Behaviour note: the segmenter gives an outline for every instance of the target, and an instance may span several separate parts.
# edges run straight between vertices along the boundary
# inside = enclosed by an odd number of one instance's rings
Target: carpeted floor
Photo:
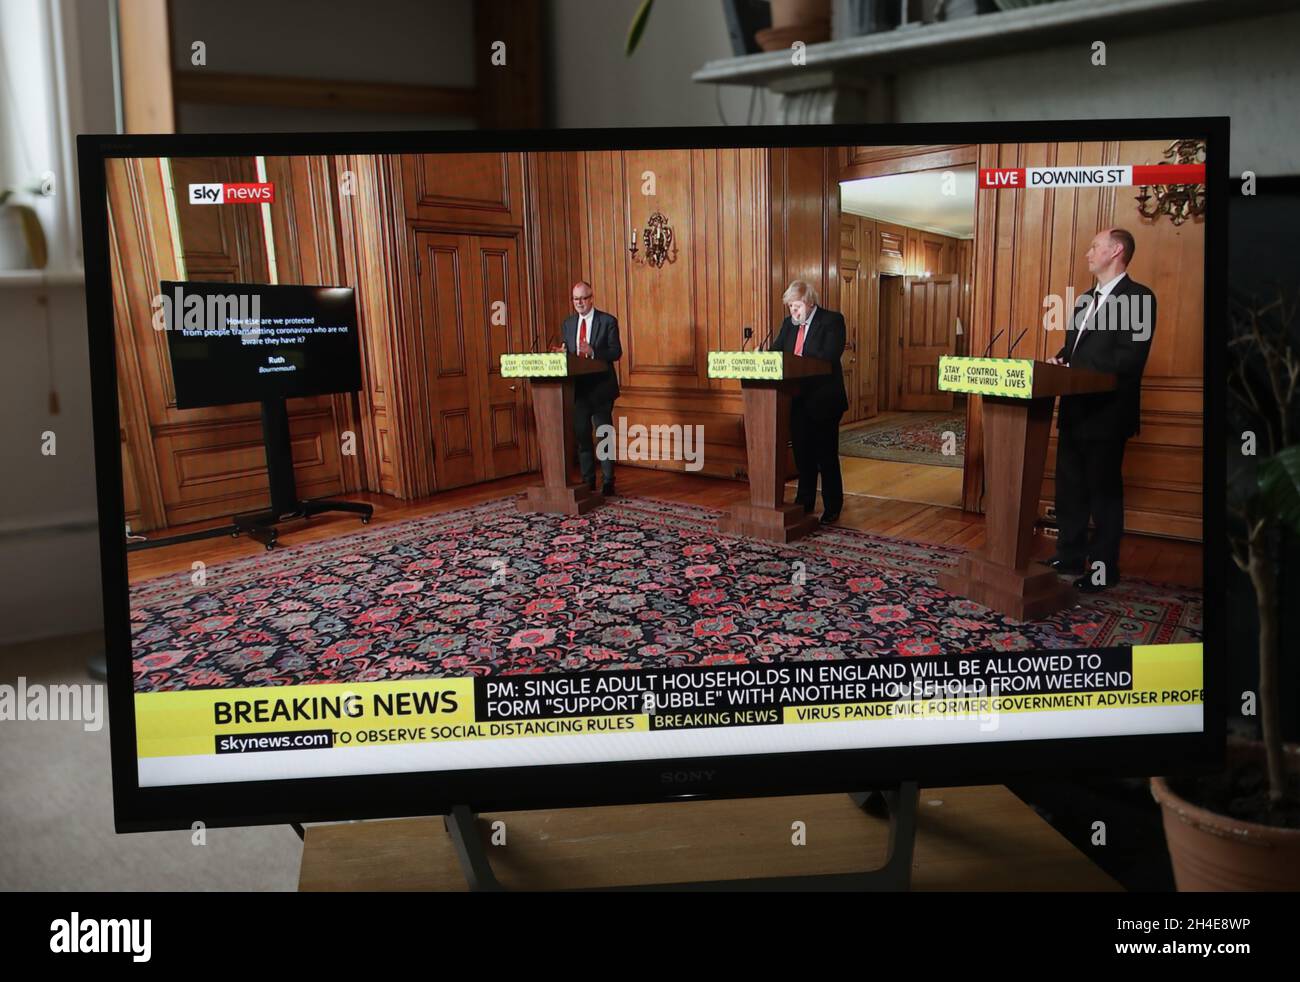
[[[962,468],[964,462],[965,412],[914,412],[841,431],[839,441],[839,454],[882,460]],[[945,431],[955,435],[954,452],[950,455],[942,453]]]
[[[82,721],[2,720],[0,728],[0,891],[205,891],[294,890],[297,886],[303,844],[286,825],[208,830],[200,845],[190,830],[117,835],[114,830],[108,723],[89,732]],[[104,648],[99,632],[14,645],[0,650],[0,682],[12,686],[20,676],[30,684],[81,685],[93,682],[85,669],[87,659]]]
[[[1022,624],[935,587],[935,571],[955,565],[961,551],[895,540],[850,529],[822,530],[787,547],[718,535],[715,509],[640,498],[620,498],[583,518],[519,514],[511,498],[276,551],[208,569],[205,586],[195,586],[187,573],[137,584],[131,591],[136,690],[147,691],[593,669],[618,669],[931,654],[946,650],[1015,650],[1198,640],[1201,622],[1200,592],[1131,581],[1044,621]]]

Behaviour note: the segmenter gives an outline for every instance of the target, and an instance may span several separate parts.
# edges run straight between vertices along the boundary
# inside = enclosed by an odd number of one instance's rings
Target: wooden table
[[[496,876],[506,888],[547,890],[695,880],[841,872],[879,867],[885,856],[888,821],[861,812],[846,794],[484,814],[478,824],[485,836],[492,821],[505,821],[507,844],[487,848]],[[1003,786],[921,790],[912,888],[919,891],[1034,890],[1119,891],[1121,887]],[[301,891],[379,890],[464,891],[465,881],[440,817],[309,826],[306,831],[300,878]],[[792,845],[792,822],[804,822],[806,845]]]

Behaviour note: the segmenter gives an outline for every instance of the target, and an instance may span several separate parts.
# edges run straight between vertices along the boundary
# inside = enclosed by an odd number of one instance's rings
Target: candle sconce
[[[1144,185],[1136,198],[1139,214],[1146,219],[1157,219],[1161,214],[1168,215],[1175,226],[1179,226],[1189,219],[1203,216],[1205,211],[1205,184],[1183,184],[1179,185]],[[1205,143],[1199,140],[1179,140],[1172,143],[1164,152],[1163,156],[1179,164],[1196,164],[1205,162]]]
[[[657,211],[650,216],[642,233],[644,248],[643,254],[638,252],[638,239],[634,230],[630,240],[629,251],[632,260],[640,264],[660,268],[666,263],[676,263],[677,253],[674,232],[666,217]]]

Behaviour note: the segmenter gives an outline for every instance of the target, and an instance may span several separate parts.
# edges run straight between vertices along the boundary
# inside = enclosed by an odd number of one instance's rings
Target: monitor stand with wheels
[[[373,506],[367,503],[325,499],[299,500],[292,463],[288,415],[285,400],[281,398],[262,401],[262,423],[271,499],[269,509],[237,514],[226,524],[161,538],[134,537],[126,543],[128,552],[161,547],[227,535],[234,537],[244,534],[263,544],[269,550],[274,548],[278,536],[277,523],[298,518],[306,518],[329,511],[351,512],[360,515],[363,524],[368,524],[373,514]]]
[[[366,503],[327,499],[302,500],[298,498],[292,460],[288,412],[284,398],[262,401],[262,425],[270,489],[271,503],[269,509],[237,514],[231,518],[231,535],[237,537],[242,533],[265,545],[268,550],[273,549],[277,541],[277,525],[282,522],[333,511],[359,514],[363,524],[368,524],[373,514],[373,505]]]
[[[606,889],[641,891],[735,891],[740,890],[902,892],[910,889],[917,828],[918,782],[902,782],[888,789],[849,794],[855,805],[868,815],[889,820],[887,857],[883,865],[873,870],[849,872],[614,886]],[[477,816],[468,806],[455,806],[443,820],[470,891],[498,892],[506,889],[495,876],[476,824]]]

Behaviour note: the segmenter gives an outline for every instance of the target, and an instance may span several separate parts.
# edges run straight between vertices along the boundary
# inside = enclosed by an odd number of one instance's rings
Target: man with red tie
[[[838,520],[843,505],[843,490],[838,448],[840,419],[847,410],[848,403],[840,359],[846,347],[846,325],[842,314],[819,306],[817,292],[810,284],[798,279],[787,288],[782,299],[789,312],[770,348],[802,356],[823,359],[831,362],[832,374],[806,378],[791,402],[791,437],[799,478],[795,501],[809,514],[815,507],[818,479],[820,475],[824,509],[821,523],[828,525]]]
[[[612,426],[612,409],[619,392],[618,378],[613,363],[621,358],[621,346],[617,318],[594,307],[594,290],[588,282],[580,281],[572,287],[571,295],[574,311],[562,324],[563,348],[570,353],[607,362],[608,372],[579,376],[575,381],[574,426],[582,477],[590,490],[595,490],[595,457],[593,427]],[[608,497],[615,495],[614,462],[612,456],[600,461],[603,478],[602,494]]]

